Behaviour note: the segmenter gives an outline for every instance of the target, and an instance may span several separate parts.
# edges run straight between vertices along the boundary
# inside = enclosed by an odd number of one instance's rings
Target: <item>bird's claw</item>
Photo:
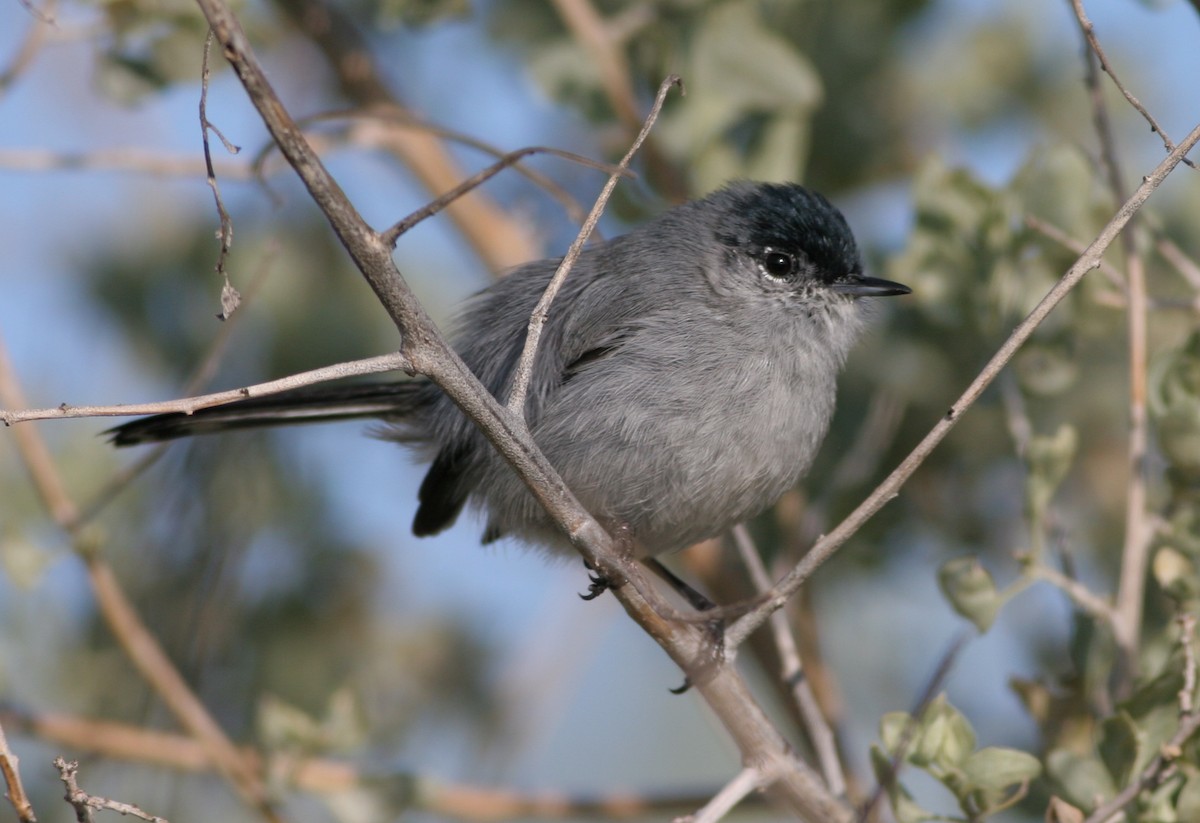
[[[595,599],[608,590],[611,586],[610,582],[604,577],[598,574],[589,574],[589,586],[586,594],[580,592],[579,597],[585,601],[590,601]]]

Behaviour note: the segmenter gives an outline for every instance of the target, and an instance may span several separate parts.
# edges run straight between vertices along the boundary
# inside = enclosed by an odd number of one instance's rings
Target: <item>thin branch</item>
[[[1098,621],[1113,627],[1118,616],[1111,603],[1094,593],[1081,582],[1039,562],[1029,568],[1029,573],[1032,578],[1047,582],[1062,591],[1080,610]]]
[[[45,43],[49,31],[56,25],[55,21],[57,0],[47,0],[44,11],[28,6],[34,20],[9,64],[0,73],[0,95],[6,93],[15,83],[22,73],[32,65],[34,59]]]
[[[25,791],[20,777],[18,756],[10,748],[1,723],[0,726],[0,770],[6,789],[6,796],[15,811],[20,823],[36,823],[37,817]]]
[[[1028,213],[1024,218],[1025,225],[1032,230],[1058,244],[1077,255],[1081,255],[1086,248],[1086,244],[1071,237],[1060,228],[1039,217]],[[1123,273],[1107,261],[1102,259],[1099,265],[1099,269],[1124,298],[1127,289],[1127,285]]]
[[[840,797],[846,793],[846,783],[834,735],[817,701],[803,667],[797,644],[784,611],[780,610],[771,615],[771,626],[781,665],[780,679],[790,686],[792,695],[821,768],[826,783],[832,793]],[[746,527],[740,524],[732,530],[735,544],[755,586],[760,591],[767,591],[771,585],[771,580]]]
[[[524,157],[536,154],[549,154],[565,158],[596,168],[603,168],[613,174],[620,176],[629,175],[628,169],[606,167],[579,155],[547,147],[528,147],[505,154],[495,163],[472,176],[395,224],[381,235],[384,241],[394,246],[400,237],[418,223],[438,213],[468,192],[476,188],[506,168],[517,166]]]
[[[93,819],[92,810],[105,810],[114,811],[124,816],[131,816],[154,823],[169,823],[165,818],[148,814],[135,805],[91,795],[81,789],[77,783],[78,761],[66,761],[61,757],[54,759],[54,766],[60,771],[60,777],[66,788],[65,800],[75,808],[77,820],[81,823],[90,823]]]
[[[1091,50],[1099,60],[1100,68],[1107,74],[1130,105],[1149,123],[1152,132],[1159,136],[1168,152],[1173,152],[1176,146],[1155,119],[1134,95],[1124,86],[1115,73],[1095,34],[1094,26],[1085,11],[1082,0],[1070,0],[1083,34]],[[1185,157],[1182,163],[1196,169],[1195,163]]]
[[[233,240],[233,227],[232,220],[224,204],[213,165],[209,136],[210,131],[218,135],[228,153],[237,154],[241,149],[233,145],[207,117],[207,97],[211,73],[209,63],[213,34],[209,30],[204,41],[201,77],[201,91],[199,103],[199,114],[206,171],[206,181],[213,194],[219,218],[218,236],[220,247],[215,270],[223,279],[220,299],[222,310],[217,316],[222,320],[226,320],[235,312],[241,301],[241,296],[231,282],[225,265]]]
[[[410,129],[426,132],[434,136],[472,148],[498,159],[503,159],[508,153],[474,136],[427,121],[398,106],[384,104],[365,109],[328,111],[300,119],[299,124],[304,128],[316,123],[347,120],[381,123],[390,128]],[[561,205],[570,220],[581,224],[587,214],[584,207],[565,189],[554,180],[519,162],[512,168],[545,191]],[[579,164],[610,173],[612,166],[580,155],[555,149],[539,147],[539,149]],[[349,130],[348,139],[353,139],[364,145],[387,148],[389,140],[380,138],[376,131],[359,128]],[[275,149],[274,142],[268,142],[254,160],[256,165],[262,164]]]
[[[685,94],[682,79],[676,75],[669,75],[660,86],[654,103],[640,131],[629,149],[607,181],[580,231],[563,258],[532,313],[523,350],[514,372],[514,377],[507,403],[509,413],[523,418],[526,398],[542,329],[552,304],[566,278],[599,220],[611,195],[636,153],[648,136],[672,87],[677,87]]]
[[[1145,266],[1138,220],[1133,218],[1121,239],[1127,274],[1127,309],[1129,373],[1129,430],[1127,454],[1129,477],[1126,499],[1126,519],[1113,629],[1120,656],[1117,667],[1117,696],[1126,695],[1132,688],[1136,673],[1146,575],[1152,530],[1147,521],[1147,491],[1146,458],[1148,447],[1147,385],[1148,349],[1148,306],[1145,277]],[[1129,101],[1147,118],[1169,148],[1172,144],[1150,116],[1122,86],[1109,66],[1080,0],[1071,0],[1083,36],[1089,49],[1085,49],[1086,80],[1092,107],[1094,125],[1100,145],[1102,162],[1110,189],[1118,202],[1128,199],[1110,118],[1101,87],[1097,63],[1104,68]]]
[[[1160,237],[1155,245],[1159,252],[1176,270],[1188,283],[1195,290],[1200,291],[1200,265],[1183,251],[1174,241],[1166,237]]]
[[[675,819],[675,823],[718,823],[748,796],[764,787],[768,783],[757,768],[747,767],[742,770],[701,808],[696,813]]]
[[[1200,140],[1200,124],[1143,180],[1136,191],[1122,206],[1085,251],[1026,318],[1016,328],[943,417],[889,476],[836,528],[817,542],[801,561],[777,584],[769,595],[756,601],[756,605],[730,627],[726,635],[726,647],[735,647],[788,600],[823,562],[831,556],[871,517],[896,496],[903,485],[949,432],[963,412],[973,404],[1049,314],[1089,271],[1097,267],[1101,257],[1136,212],[1184,157]]]
[[[54,408],[32,409],[0,409],[0,421],[6,426],[16,423],[36,420],[112,416],[135,416],[173,412],[190,414],[198,410],[249,398],[263,396],[341,378],[399,370],[411,371],[411,364],[402,353],[392,353],[333,365],[298,373],[274,380],[230,390],[154,403],[80,406],[64,404]]]
[[[1195,643],[1196,616],[1189,612],[1183,612],[1177,616],[1176,621],[1180,630],[1179,644],[1184,658],[1183,669],[1184,681],[1178,694],[1181,715],[1187,716],[1193,712],[1197,680],[1197,665]]]

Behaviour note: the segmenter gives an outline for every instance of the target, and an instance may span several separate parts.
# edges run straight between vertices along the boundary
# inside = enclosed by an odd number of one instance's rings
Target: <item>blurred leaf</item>
[[[729,0],[714,5],[704,17],[695,35],[692,66],[693,78],[687,78],[706,94],[722,97],[732,105],[730,121],[749,111],[810,111],[822,101],[821,81],[812,65],[796,46],[764,26],[760,18],[760,4],[753,0]]]
[[[991,625],[1003,601],[990,574],[981,564],[975,555],[949,559],[939,568],[938,581],[942,592],[959,615],[969,620],[982,632],[986,632]]]
[[[1105,719],[1101,726],[1101,737],[1098,747],[1099,753],[1116,786],[1126,786],[1134,772],[1146,739],[1127,713],[1119,712]]]
[[[1042,397],[1051,397],[1062,394],[1075,385],[1079,374],[1077,358],[1064,345],[1039,339],[1029,342],[1018,354],[1014,360],[1013,366],[1020,381],[1021,388],[1028,393]]]
[[[923,715],[919,728],[920,732],[910,758],[914,764],[922,766],[932,765],[945,769],[958,768],[975,749],[976,739],[971,725],[961,713],[949,703],[944,694],[934,699]]]
[[[885,751],[891,756],[895,756],[906,741],[911,745],[911,736],[918,731],[911,715],[906,712],[888,712],[880,719],[880,738]]]
[[[15,585],[24,589],[30,589],[37,585],[46,570],[56,558],[52,552],[19,536],[5,534],[0,537],[0,563],[6,575]]]
[[[1195,600],[1200,594],[1200,582],[1197,578],[1195,565],[1185,554],[1169,546],[1163,546],[1156,551],[1152,563],[1152,571],[1156,581],[1165,593],[1177,601],[1184,602]]]
[[[1096,804],[1114,796],[1117,790],[1108,771],[1098,757],[1081,755],[1065,749],[1057,749],[1050,752],[1045,759],[1047,775],[1062,789],[1060,793],[1071,803],[1081,808],[1093,808]]]
[[[1159,356],[1152,363],[1149,375],[1149,407],[1155,422],[1158,441],[1177,481],[1190,484],[1200,483],[1200,331],[1191,335],[1182,347]]]
[[[1034,522],[1041,522],[1052,499],[1073,463],[1078,449],[1078,433],[1072,425],[1063,423],[1052,436],[1037,435],[1031,438],[1027,448],[1026,459],[1029,469],[1026,485],[1027,505]]]
[[[1083,823],[1085,818],[1083,811],[1058,797],[1052,796],[1047,806],[1044,823]]]
[[[1008,801],[1007,792],[1014,786],[1025,786],[1041,774],[1041,765],[1036,757],[1015,749],[999,747],[984,747],[972,753],[961,766],[966,779],[958,795],[965,811],[974,803],[985,816],[988,811]]]

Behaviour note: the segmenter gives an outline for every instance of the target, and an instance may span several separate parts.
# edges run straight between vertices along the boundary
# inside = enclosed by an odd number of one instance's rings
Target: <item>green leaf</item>
[[[919,733],[913,722],[912,716],[905,712],[888,712],[880,719],[880,738],[884,748],[890,756],[895,756],[901,746],[905,742],[905,736],[909,735],[908,743],[911,747],[912,742],[911,737]]]
[[[974,555],[950,559],[941,565],[938,574],[939,586],[956,613],[972,622],[980,632],[986,632],[991,625],[1003,601],[991,576]]]
[[[1000,747],[984,747],[973,753],[963,762],[962,769],[972,787],[988,792],[999,792],[1011,786],[1033,780],[1041,774],[1041,764],[1036,757],[1018,750]]]
[[[1164,592],[1177,601],[1183,602],[1196,599],[1200,594],[1200,582],[1197,578],[1195,565],[1189,557],[1171,546],[1163,546],[1156,551],[1152,563],[1152,571],[1155,579]]]
[[[820,104],[824,94],[820,78],[810,61],[790,42],[764,26],[759,19],[758,4],[752,0],[738,0],[717,5],[709,12],[697,33],[693,48],[693,77],[688,80],[709,95],[718,95],[730,101],[734,112],[791,110],[796,111],[811,111]]]
[[[913,764],[934,766],[944,769],[957,769],[976,747],[976,740],[973,729],[964,716],[948,702],[944,694],[938,696],[929,706],[922,718],[919,739],[914,747]]]
[[[1124,785],[1128,783],[1139,757],[1140,750],[1144,744],[1144,736],[1132,719],[1125,711],[1121,711],[1105,719],[1101,727],[1101,737],[1098,748],[1101,757],[1116,786]]]
[[[1054,495],[1071,467],[1078,449],[1078,434],[1074,427],[1064,422],[1052,436],[1033,436],[1029,442],[1026,457],[1029,469],[1029,475],[1026,486],[1027,501],[1032,519],[1040,520]]]
[[[1062,788],[1061,794],[1072,804],[1081,808],[1093,808],[1098,802],[1115,796],[1116,788],[1109,772],[1098,757],[1089,755],[1085,756],[1066,749],[1055,749],[1048,754],[1045,761],[1047,774]]]

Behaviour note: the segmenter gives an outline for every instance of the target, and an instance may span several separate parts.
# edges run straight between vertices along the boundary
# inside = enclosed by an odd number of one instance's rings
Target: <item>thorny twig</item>
[[[78,761],[67,761],[60,756],[54,759],[54,766],[60,771],[60,777],[66,788],[65,800],[75,808],[77,822],[82,823],[91,823],[93,810],[112,810],[124,816],[131,816],[155,823],[168,823],[167,819],[154,815],[148,814],[135,805],[91,795],[81,789],[77,783]]]
[[[213,193],[220,223],[218,234],[220,248],[215,269],[222,277],[221,303],[222,311],[217,315],[220,320],[227,320],[239,306],[241,297],[232,284],[225,266],[233,240],[233,227],[232,220],[224,205],[212,161],[209,132],[215,132],[229,154],[237,154],[241,149],[232,144],[215,125],[207,119],[207,96],[211,72],[209,63],[213,34],[210,29],[205,38],[201,77],[201,93],[199,103],[199,118],[202,131],[203,152],[205,160],[207,183]]]

